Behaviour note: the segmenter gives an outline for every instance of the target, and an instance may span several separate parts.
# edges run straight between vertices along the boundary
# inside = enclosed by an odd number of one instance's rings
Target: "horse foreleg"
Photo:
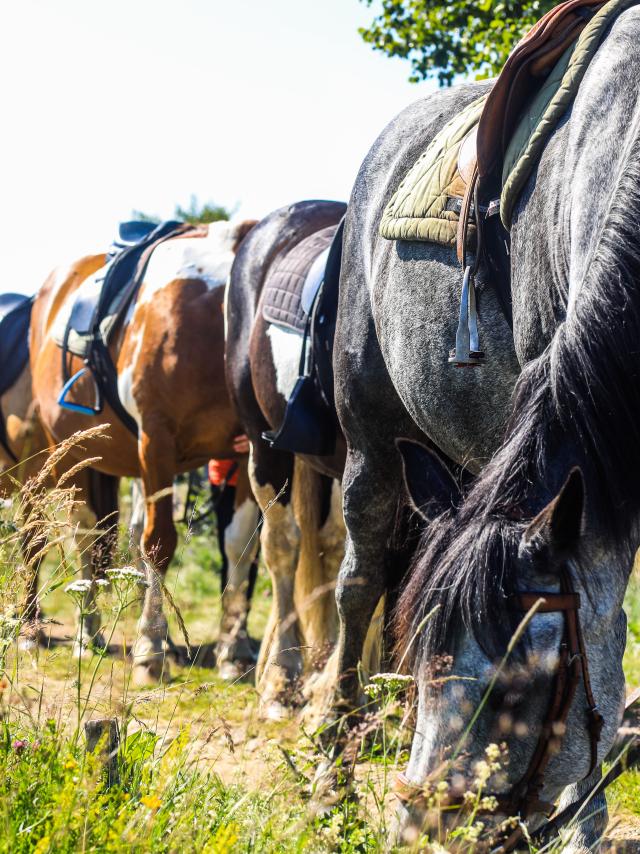
[[[357,707],[360,697],[359,665],[362,659],[365,641],[373,615],[385,590],[384,555],[394,528],[399,476],[389,464],[388,455],[377,459],[372,455],[349,452],[343,482],[345,519],[348,530],[344,559],[339,574],[336,595],[340,624],[338,648],[338,681],[336,697],[339,705],[350,711]]]
[[[222,590],[222,610],[219,640],[216,651],[217,666],[223,679],[236,679],[255,663],[255,654],[246,628],[249,608],[249,589],[251,569],[256,558],[259,540],[258,535],[259,509],[250,493],[246,466],[241,471],[235,495],[232,518],[221,533],[228,567]]]
[[[562,835],[562,843],[561,850],[567,854],[592,854],[600,850],[600,845],[608,824],[608,812],[605,792],[600,790],[588,803],[574,824],[569,827]],[[599,765],[594,772],[587,778],[578,782],[564,790],[558,805],[560,811],[576,801],[592,788],[601,778],[601,768]]]

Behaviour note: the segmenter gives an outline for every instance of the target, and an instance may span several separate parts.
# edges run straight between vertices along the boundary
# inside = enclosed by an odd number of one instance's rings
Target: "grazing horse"
[[[334,359],[338,412],[348,445],[343,485],[347,543],[337,590],[340,624],[339,699],[352,706],[358,699],[357,665],[369,620],[385,587],[382,560],[402,487],[402,459],[394,440],[402,436],[439,450],[443,458],[481,474],[465,499],[431,526],[399,607],[400,646],[409,653],[418,693],[416,728],[405,784],[421,789],[442,767],[447,745],[464,744],[448,783],[465,786],[490,742],[506,742],[511,760],[495,787],[500,813],[520,814],[534,825],[564,789],[563,803],[576,799],[597,780],[620,721],[624,697],[622,662],[626,622],[622,605],[634,553],[640,543],[637,450],[640,440],[640,256],[637,227],[640,210],[640,66],[628,56],[640,37],[640,8],[624,10],[610,27],[585,74],[575,100],[549,138],[536,169],[516,203],[511,230],[512,330],[504,316],[485,265],[479,269],[478,305],[485,365],[460,371],[447,364],[449,344],[455,339],[461,272],[451,249],[420,242],[390,242],[378,234],[382,213],[393,192],[431,140],[450,118],[490,89],[491,83],[470,84],[432,95],[405,110],[382,132],[360,169],[347,214]],[[588,807],[589,816],[563,851],[592,850],[606,825],[605,797],[598,793]],[[501,670],[497,667],[520,620],[539,595],[548,597]],[[423,822],[426,803],[407,797],[406,821]],[[433,680],[433,674],[448,657],[455,680]],[[600,712],[589,708],[596,697]]]
[[[49,452],[49,444],[42,428],[34,413],[30,367],[27,363],[15,382],[0,396],[0,416],[3,420],[6,448],[0,443],[0,493],[4,496],[15,495],[20,488],[38,475]],[[74,537],[80,558],[82,578],[92,580],[106,567],[113,550],[118,518],[117,479],[88,468],[84,468],[69,476],[65,487],[75,489],[73,513]],[[39,571],[43,544],[36,533],[23,539],[22,548],[28,579],[22,613],[25,623],[22,633],[21,646],[28,648],[39,638],[46,641],[40,628]],[[89,651],[89,646],[101,647],[103,641],[100,631],[100,618],[95,605],[95,589],[92,585],[84,596],[74,642],[74,654],[82,655]],[[57,481],[71,466],[68,458],[62,457],[43,486],[54,487]],[[31,508],[28,490],[19,508],[27,516]]]
[[[250,472],[252,488],[264,516],[261,538],[262,555],[272,579],[274,599],[258,662],[257,679],[263,712],[270,717],[283,714],[282,705],[295,702],[296,687],[305,670],[317,670],[333,647],[337,631],[333,587],[345,544],[339,483],[345,451],[340,436],[333,455],[322,457],[301,456],[271,446],[263,437],[263,431],[278,430],[284,418],[287,401],[298,378],[303,336],[282,325],[266,322],[262,311],[265,281],[300,242],[338,224],[345,211],[345,204],[325,201],[299,202],[271,213],[256,226],[242,244],[231,271],[226,304],[227,334],[226,363],[229,389],[251,445]]]
[[[81,429],[108,423],[107,435],[84,442],[84,453],[100,458],[99,469],[109,475],[139,477],[142,481],[145,503],[141,549],[149,579],[134,651],[135,675],[140,682],[157,680],[167,668],[164,651],[168,625],[162,607],[162,580],[178,542],[172,514],[172,487],[174,475],[203,465],[211,458],[235,458],[234,437],[240,432],[225,384],[223,294],[232,259],[254,221],[211,223],[205,237],[183,237],[166,241],[154,250],[131,308],[113,337],[108,351],[116,368],[119,400],[136,426],[135,436],[106,401],[100,414],[81,414],[59,405],[58,395],[67,377],[83,367],[80,358],[68,354],[67,374],[63,371],[56,324],[68,314],[79,286],[103,267],[106,255],[88,256],[52,274],[34,299],[30,347],[34,394],[41,422],[52,441],[60,441]],[[232,569],[224,601],[233,603],[234,614],[247,608],[244,590],[255,547],[250,541],[258,522],[258,512],[247,485],[237,491],[236,500],[244,507],[237,549],[227,540]],[[94,389],[88,373],[74,385],[74,400],[92,402]],[[240,660],[248,653],[248,639],[225,654]],[[242,628],[243,616],[235,622]]]

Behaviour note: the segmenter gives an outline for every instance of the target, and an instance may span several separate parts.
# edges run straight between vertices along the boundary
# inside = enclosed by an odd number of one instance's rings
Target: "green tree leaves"
[[[190,198],[189,204],[186,208],[180,205],[176,205],[174,212],[174,218],[188,223],[195,224],[201,223],[205,224],[223,220],[229,220],[233,212],[223,206],[217,205],[212,202],[208,202],[201,204],[194,193]],[[132,218],[140,221],[160,223],[162,219],[156,215],[150,215],[142,211],[134,210],[132,213]]]
[[[556,0],[481,0],[477,3],[466,0],[452,0],[444,3],[431,0],[381,0],[382,10],[374,19],[370,27],[359,30],[364,40],[376,50],[390,56],[409,60],[411,64],[411,81],[416,82],[436,76],[441,85],[450,85],[456,75],[474,75],[477,79],[486,78],[498,72],[518,40],[542,15],[556,4]],[[370,7],[374,0],[360,0]]]

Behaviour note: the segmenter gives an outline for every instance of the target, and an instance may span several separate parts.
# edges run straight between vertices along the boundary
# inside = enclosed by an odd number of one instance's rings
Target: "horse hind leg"
[[[104,649],[105,641],[101,631],[101,619],[97,604],[96,589],[98,552],[101,531],[96,530],[98,523],[94,514],[86,505],[82,505],[75,511],[77,527],[74,537],[74,543],[80,557],[81,571],[81,579],[89,582],[89,586],[79,601],[75,634],[72,653],[77,657],[83,657],[92,653],[94,649]]]
[[[291,501],[291,491],[293,471],[293,459],[290,454],[269,449],[263,445],[253,446],[250,462],[250,475],[253,492],[263,513],[261,540],[262,555],[271,578],[273,595],[272,606],[260,650],[256,672],[256,681],[260,695],[261,713],[267,717],[281,717],[286,714],[285,706],[291,704],[303,669],[303,662],[298,621],[294,600],[294,581],[300,546],[300,531],[294,517]]]
[[[238,485],[235,492],[232,518],[223,533],[224,545],[228,568],[228,573],[222,588],[222,610],[219,639],[216,650],[216,661],[221,677],[226,680],[233,680],[240,677],[255,664],[255,653],[247,628],[249,605],[249,590],[251,571],[257,556],[258,544],[259,509],[250,493],[246,463],[239,473]]]
[[[340,482],[321,477],[321,501],[319,527],[317,534],[318,564],[318,576],[308,609],[305,613],[309,636],[314,639],[314,645],[309,653],[311,673],[305,684],[304,693],[307,704],[304,710],[305,722],[314,723],[326,714],[332,699],[337,677],[337,662],[336,647],[338,624],[335,590],[338,572],[343,558],[346,531],[342,509],[342,495]]]
[[[74,654],[84,655],[91,651],[105,649],[105,640],[101,631],[101,621],[96,599],[97,583],[104,580],[104,572],[111,564],[117,543],[119,512],[118,501],[119,479],[88,468],[78,475],[82,480],[80,484],[86,500],[77,513],[77,520],[80,530],[76,530],[75,543],[80,553],[82,578],[92,583],[81,605],[74,644]],[[81,541],[78,534],[84,535]]]

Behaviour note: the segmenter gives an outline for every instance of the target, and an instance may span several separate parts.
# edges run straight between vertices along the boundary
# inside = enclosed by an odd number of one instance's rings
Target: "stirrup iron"
[[[85,366],[79,370],[70,378],[65,383],[59,395],[57,402],[60,407],[76,413],[89,416],[93,416],[101,413],[103,408],[102,398],[98,384],[93,376],[89,366],[85,362]],[[88,406],[72,402],[67,399],[70,392],[75,383],[83,376],[88,373],[92,375],[95,388],[95,402],[93,406]]]
[[[484,352],[479,349],[478,325],[477,317],[475,283],[475,279],[471,265],[465,268],[462,288],[458,329],[457,327],[455,349],[450,352],[448,362],[456,367],[476,367],[483,364],[485,357]]]

